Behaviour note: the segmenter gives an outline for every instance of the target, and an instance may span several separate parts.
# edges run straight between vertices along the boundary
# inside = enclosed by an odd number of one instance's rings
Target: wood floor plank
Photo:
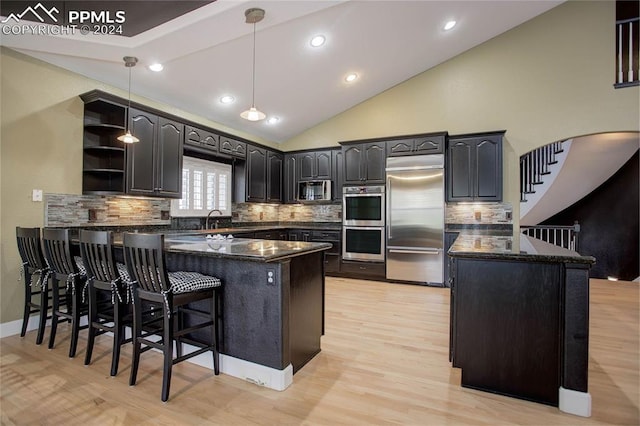
[[[226,375],[214,376],[210,370],[188,363],[175,365],[169,403],[160,402],[162,371],[160,353],[143,353],[136,387],[128,387],[131,349],[125,346],[118,376],[109,377],[111,338],[106,336],[97,337],[93,364],[85,368],[83,362],[86,337],[82,332],[76,359],[67,358],[69,328],[61,325],[56,349],[48,350],[45,344],[36,347],[34,331],[23,338],[12,336],[0,340],[0,424],[5,425],[59,425],[222,424],[226,425],[317,424],[406,424],[410,425],[439,424],[493,425],[497,424],[550,425],[639,424],[640,388],[639,359],[640,310],[638,283],[591,280],[589,386],[593,401],[592,418],[583,418],[561,413],[557,408],[460,387],[460,369],[453,369],[448,361],[449,317],[449,291],[444,289],[328,277],[326,285],[326,333],[322,340],[322,352],[295,375],[293,384],[284,392],[273,391]]]

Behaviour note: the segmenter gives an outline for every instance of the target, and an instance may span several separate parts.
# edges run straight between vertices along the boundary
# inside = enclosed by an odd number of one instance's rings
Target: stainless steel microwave
[[[298,183],[298,187],[297,200],[302,202],[321,201],[332,201],[331,180],[315,180],[313,181],[302,181]]]

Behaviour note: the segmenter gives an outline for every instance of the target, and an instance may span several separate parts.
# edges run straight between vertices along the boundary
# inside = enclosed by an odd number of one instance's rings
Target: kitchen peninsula
[[[165,250],[168,269],[195,271],[220,278],[223,283],[223,326],[221,354],[221,372],[273,389],[284,390],[292,383],[293,375],[320,351],[320,338],[323,331],[324,293],[323,251],[331,248],[331,244],[295,241],[258,240],[243,238],[228,239],[218,235],[208,236],[203,232],[165,234]],[[211,363],[210,357],[195,357],[196,362]]]
[[[449,250],[451,282],[451,316],[450,359],[454,366],[462,369],[462,386],[529,400],[559,407],[562,411],[589,417],[591,409],[591,400],[587,385],[589,320],[589,269],[596,259],[522,235],[515,237],[487,233],[477,234],[461,232]]]

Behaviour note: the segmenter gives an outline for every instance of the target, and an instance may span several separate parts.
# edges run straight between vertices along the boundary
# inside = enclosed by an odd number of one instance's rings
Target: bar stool
[[[87,305],[82,299],[83,286],[86,279],[86,273],[82,269],[80,258],[71,256],[69,233],[69,229],[62,229],[44,228],[43,233],[43,241],[45,258],[53,273],[52,277],[52,289],[53,303],[51,329],[48,349],[54,348],[58,323],[60,318],[71,323],[71,339],[69,353],[70,358],[75,357],[80,330],[88,327],[80,325],[80,318],[88,313]],[[61,281],[66,285],[60,286]]]
[[[125,326],[132,326],[131,303],[129,285],[129,277],[124,264],[115,261],[113,245],[113,234],[109,231],[95,231],[81,230],[79,236],[80,248],[82,260],[87,272],[88,300],[88,341],[84,364],[89,365],[91,361],[94,344],[96,336],[109,332],[113,333],[112,358],[110,376],[116,376],[118,369],[121,345],[133,341],[125,338]]]
[[[221,281],[217,278],[194,272],[167,272],[164,250],[164,235],[154,234],[124,233],[123,240],[125,263],[132,282],[134,315],[133,328],[133,359],[129,385],[135,385],[140,357],[141,353],[153,348],[161,350],[164,356],[163,371],[163,382],[161,396],[162,401],[167,401],[169,396],[172,365],[209,351],[213,352],[214,374],[219,375],[219,339],[218,308],[220,301]],[[142,302],[150,303],[158,307],[162,314],[160,318],[155,319],[161,327],[154,331],[143,330],[142,315]],[[207,343],[190,338],[189,334],[206,327],[211,327],[211,343]],[[186,327],[180,319],[174,320],[184,314],[206,318],[204,322]],[[190,303],[210,300],[210,312],[206,312],[186,306]],[[188,354],[181,353],[183,341],[200,348]],[[173,358],[173,341],[176,341],[178,356]],[[153,335],[162,337],[160,341],[154,341],[148,338]]]
[[[24,279],[25,293],[24,311],[22,327],[20,336],[24,337],[26,333],[30,316],[33,313],[39,313],[39,321],[36,339],[36,344],[42,344],[43,337],[47,319],[51,318],[48,314],[51,300],[50,289],[47,284],[50,276],[50,270],[45,261],[42,250],[40,232],[40,228],[28,228],[16,227],[17,244],[22,263],[21,273]],[[38,276],[37,282],[33,282],[34,275]]]

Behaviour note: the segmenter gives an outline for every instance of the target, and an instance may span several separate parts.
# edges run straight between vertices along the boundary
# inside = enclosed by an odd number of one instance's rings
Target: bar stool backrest
[[[164,235],[160,234],[124,233],[123,237],[124,255],[126,266],[131,279],[141,289],[145,291],[159,293],[167,292],[170,287],[167,271],[165,267],[164,242]]]
[[[97,231],[81,230],[79,236],[81,256],[87,272],[87,276],[99,281],[106,282],[112,282],[118,279],[119,276],[113,250],[113,233],[110,231]]]
[[[78,274],[79,270],[70,252],[69,229],[63,229],[45,228],[43,231],[44,254],[49,266],[55,273],[67,275]]]
[[[19,253],[23,263],[25,264],[25,268],[29,268],[33,270],[42,270],[47,266],[43,255],[41,241],[40,228],[26,228],[16,227],[17,244]]]

